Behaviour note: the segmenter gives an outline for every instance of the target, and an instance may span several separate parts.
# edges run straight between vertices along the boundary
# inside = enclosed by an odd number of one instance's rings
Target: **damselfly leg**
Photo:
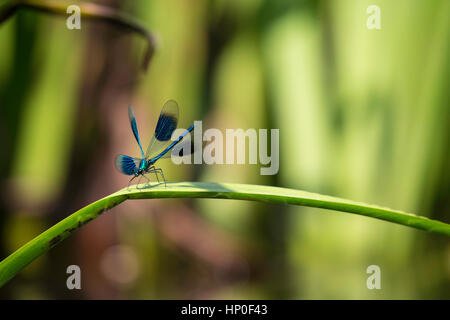
[[[160,174],[164,182],[165,188],[166,186],[166,181],[163,172],[161,168],[155,168],[155,166],[151,166],[149,171],[146,172],[149,173],[155,173],[155,175],[157,179],[158,183],[160,183],[159,176],[158,178],[158,173]]]
[[[132,181],[137,177],[135,176],[133,176],[129,181],[127,188],[127,191],[130,187],[130,185]]]
[[[147,181],[147,183],[142,187],[141,188],[137,187],[137,189],[145,189],[147,184],[150,184],[151,181],[150,180],[144,173],[143,175],[142,173],[141,178],[144,177]]]

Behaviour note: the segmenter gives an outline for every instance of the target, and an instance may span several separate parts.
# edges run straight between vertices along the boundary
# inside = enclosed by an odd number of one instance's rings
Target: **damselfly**
[[[135,158],[120,154],[115,158],[115,166],[122,174],[133,176],[127,185],[129,186],[132,180],[139,176],[138,186],[142,177],[146,178],[149,183],[150,179],[145,175],[154,172],[159,183],[158,173],[160,174],[166,186],[166,181],[162,169],[154,167],[155,162],[160,159],[169,157],[173,148],[190,132],[194,129],[194,125],[190,126],[185,132],[174,141],[170,142],[173,133],[177,127],[179,112],[178,104],[173,100],[169,100],[164,105],[161,112],[156,126],[154,135],[147,149],[145,155],[142,147],[133,110],[129,105],[128,114],[132,130],[140,149],[141,153],[141,158]],[[182,151],[187,150],[191,153],[191,148],[187,149],[183,147]],[[181,151],[178,155],[182,156],[187,154],[181,154]]]

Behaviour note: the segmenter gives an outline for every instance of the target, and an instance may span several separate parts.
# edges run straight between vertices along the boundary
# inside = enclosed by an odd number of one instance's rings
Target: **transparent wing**
[[[141,160],[139,159],[120,154],[116,157],[115,161],[115,165],[118,171],[126,175],[134,175]]]
[[[154,135],[146,151],[145,158],[149,158],[150,156],[155,154],[171,142],[171,137],[174,131],[177,127],[179,112],[178,104],[173,100],[168,100],[164,105],[161,112],[156,126]]]
[[[131,106],[129,106],[128,111],[129,118],[131,127],[134,135],[141,151],[142,158],[143,156],[144,158],[144,154],[140,139],[137,127],[137,125],[135,117],[134,112]]]
[[[184,137],[194,129],[194,125],[193,125],[186,130],[185,130],[183,134],[181,135],[164,149],[157,155],[155,157],[151,158],[154,161],[156,161],[161,158],[164,158],[167,153],[171,153],[172,150],[181,142]],[[187,151],[186,154],[184,155],[187,155]],[[185,152],[183,151],[182,151],[183,153]],[[184,154],[180,155],[183,156],[183,155]]]

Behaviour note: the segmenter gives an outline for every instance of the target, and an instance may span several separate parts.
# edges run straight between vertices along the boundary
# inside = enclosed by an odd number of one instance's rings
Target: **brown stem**
[[[143,70],[147,70],[150,60],[153,55],[156,45],[155,37],[144,27],[132,17],[115,9],[97,4],[84,2],[80,2],[76,4],[80,7],[81,17],[91,19],[102,20],[113,24],[128,31],[136,32],[137,33],[144,37],[148,44],[148,46],[143,59]],[[48,13],[67,16],[66,10],[70,3],[63,1],[47,1],[25,0],[18,0],[4,5],[0,9],[0,24],[8,19],[20,9],[30,9]]]

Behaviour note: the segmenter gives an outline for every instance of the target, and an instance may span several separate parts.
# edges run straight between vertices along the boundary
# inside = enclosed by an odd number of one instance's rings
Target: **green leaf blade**
[[[203,182],[176,182],[167,184],[167,188],[162,184],[152,184],[140,190],[135,186],[121,190],[86,206],[61,221],[20,248],[0,262],[0,288],[30,263],[68,237],[74,232],[106,211],[129,199],[183,198],[207,198],[245,200],[313,207],[351,213],[374,218],[450,237],[450,225],[446,223],[400,211],[339,198],[298,190],[270,186]]]

